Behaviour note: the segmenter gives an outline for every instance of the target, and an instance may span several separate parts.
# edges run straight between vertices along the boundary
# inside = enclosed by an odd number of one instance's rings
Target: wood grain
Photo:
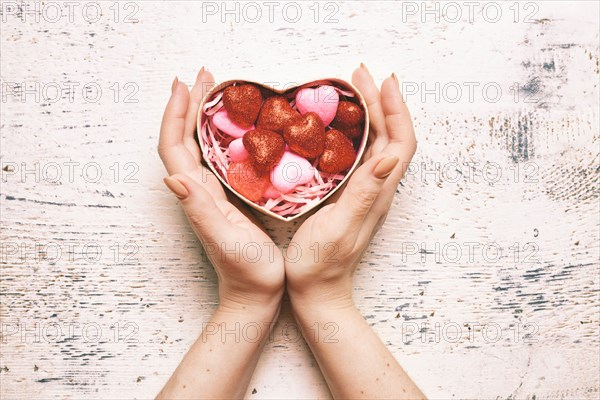
[[[71,22],[65,7],[56,23],[47,9],[36,22],[32,2],[12,9],[13,2],[3,1],[0,35],[2,96],[1,107],[1,317],[0,395],[3,399],[100,398],[151,398],[158,392],[217,305],[216,277],[176,201],[161,182],[165,172],[156,153],[159,123],[174,75],[190,84],[203,64],[220,80],[239,78],[284,84],[328,76],[347,78],[362,60],[380,82],[394,70],[402,81],[419,140],[418,152],[385,224],[374,239],[355,278],[355,297],[363,314],[430,398],[599,398],[599,186],[598,131],[599,25],[597,3],[536,2],[518,3],[519,16],[504,2],[499,22],[488,22],[493,10],[475,7],[472,22],[463,3],[457,2],[464,15],[453,23],[449,8],[439,19],[422,14],[421,2],[410,3],[419,10],[413,16],[406,2],[301,3],[301,20],[292,23],[282,16],[280,3],[270,23],[266,6],[259,2],[264,17],[252,23],[239,2],[240,21],[212,10],[207,2],[97,2],[103,13],[97,22],[83,17],[84,2],[76,8]],[[327,398],[331,396],[305,343],[296,336],[287,304],[248,390],[247,398]],[[262,219],[278,245],[285,247],[297,225]]]

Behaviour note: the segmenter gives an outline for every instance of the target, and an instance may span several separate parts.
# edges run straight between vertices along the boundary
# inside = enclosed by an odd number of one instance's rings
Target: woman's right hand
[[[416,399],[425,397],[362,316],[352,301],[352,276],[372,237],[384,221],[393,199],[398,185],[416,150],[416,141],[410,115],[400,93],[398,82],[394,74],[382,83],[381,94],[363,65],[353,73],[353,82],[365,97],[371,122],[371,141],[364,158],[364,162],[355,172],[340,196],[308,219],[299,227],[290,244],[297,251],[288,250],[285,264],[287,287],[293,314],[316,359],[334,398],[363,398]]]
[[[165,184],[178,197],[192,228],[203,245],[219,279],[220,309],[244,312],[255,309],[258,314],[273,317],[279,309],[280,300],[284,290],[284,275],[283,256],[271,239],[260,227],[255,217],[236,198],[228,199],[222,185],[214,174],[201,164],[201,153],[195,139],[196,119],[200,104],[205,94],[215,83],[211,73],[202,68],[190,93],[186,85],[176,79],[173,83],[171,96],[163,117],[158,148],[160,156],[170,176],[165,179]]]
[[[362,94],[368,106],[370,122],[370,142],[364,154],[363,164],[355,171],[341,195],[305,221],[293,236],[285,265],[287,289],[295,311],[305,307],[329,307],[336,308],[353,306],[352,297],[352,276],[370,240],[384,222],[399,184],[416,150],[416,139],[410,115],[401,95],[397,79],[394,74],[383,82],[380,93],[366,67],[362,65],[354,72],[352,81]]]
[[[219,306],[209,322],[203,322],[203,332],[187,353],[157,398],[163,399],[240,398],[244,395],[262,350],[277,317],[284,288],[284,266],[282,253],[242,205],[230,203],[217,177],[201,164],[200,150],[194,136],[198,110],[205,93],[214,83],[213,76],[202,68],[190,94],[186,85],[176,79],[173,84],[171,97],[164,113],[159,140],[159,153],[170,176],[165,179],[165,184],[177,196],[194,231],[201,242],[217,274],[219,282]]]

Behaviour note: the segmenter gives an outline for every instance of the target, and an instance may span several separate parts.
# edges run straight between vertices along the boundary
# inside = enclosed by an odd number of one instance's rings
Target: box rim
[[[253,208],[264,214],[284,222],[290,222],[317,210],[320,207],[335,193],[343,187],[357,168],[361,165],[363,156],[366,149],[368,138],[370,132],[368,107],[360,91],[351,83],[339,78],[325,78],[309,81],[283,90],[274,88],[269,85],[243,79],[232,79],[224,81],[212,87],[205,95],[201,101],[196,120],[196,138],[199,144],[201,152],[201,156],[210,170],[228,190],[248,205]],[[294,91],[302,88],[331,82],[340,83],[353,91],[359,101],[365,112],[365,118],[363,136],[359,145],[355,162],[345,176],[336,187],[326,194],[320,201],[310,208],[290,217],[284,217],[264,208],[241,195],[226,182],[216,170],[214,166],[210,160],[206,160],[202,151],[202,141],[199,136],[202,123],[203,110],[204,106],[214,93],[219,91],[235,83],[246,83],[256,85],[278,94]]]

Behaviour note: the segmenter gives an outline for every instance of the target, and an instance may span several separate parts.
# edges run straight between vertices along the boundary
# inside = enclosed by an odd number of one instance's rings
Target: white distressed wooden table
[[[151,398],[158,392],[217,305],[216,278],[175,199],[162,184],[165,172],[156,152],[159,125],[174,75],[190,84],[203,64],[220,80],[242,78],[282,84],[329,76],[347,78],[362,60],[379,82],[395,70],[402,83],[414,120],[420,146],[384,227],[375,238],[355,278],[355,298],[362,312],[418,384],[431,398],[599,398],[599,113],[599,10],[597,2],[346,2],[251,3],[130,1],[126,2],[2,2],[1,47],[1,307],[0,398],[5,399]],[[299,339],[287,305],[266,347],[248,391],[247,398],[327,398],[331,395],[304,341]],[[269,232],[283,248],[298,225],[264,220]]]

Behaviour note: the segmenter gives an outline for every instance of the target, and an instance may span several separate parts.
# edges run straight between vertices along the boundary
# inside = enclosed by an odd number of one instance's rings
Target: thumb
[[[371,158],[356,170],[350,179],[346,187],[343,191],[339,199],[331,210],[332,223],[336,225],[341,232],[349,232],[354,230],[358,233],[360,227],[365,217],[381,191],[386,179],[390,174],[399,161],[398,157],[383,153]]]
[[[209,192],[201,186],[198,182],[186,175],[180,174],[176,174],[164,179],[165,185],[179,198],[185,213],[190,223],[199,236],[202,241],[211,240],[217,237],[223,237],[231,226],[230,222],[218,207]]]

